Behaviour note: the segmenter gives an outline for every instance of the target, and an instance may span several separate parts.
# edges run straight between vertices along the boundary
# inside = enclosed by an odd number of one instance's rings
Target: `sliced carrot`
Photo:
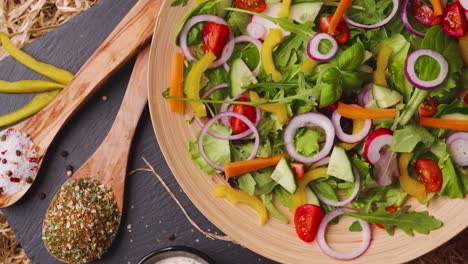
[[[172,70],[171,74],[171,78],[169,90],[169,95],[175,97],[183,97],[183,90],[184,68],[184,55],[180,52],[176,52],[173,56]],[[181,100],[177,100],[169,99],[168,101],[170,110],[173,112],[184,114],[185,110],[185,102]]]
[[[396,109],[369,109],[358,106],[346,104],[339,102],[337,110],[340,115],[347,118],[352,119],[373,119],[394,118],[397,112]]]
[[[330,35],[334,35],[338,24],[340,22],[344,15],[346,11],[352,3],[352,0],[341,0],[330,22],[328,32]]]
[[[237,176],[247,173],[255,171],[272,166],[274,166],[278,164],[280,160],[285,156],[283,155],[275,155],[268,158],[256,158],[251,160],[247,160],[229,163],[225,164],[225,174],[227,178],[231,178]]]
[[[439,16],[443,14],[443,9],[442,4],[440,0],[430,0],[431,3],[433,7],[434,13],[435,16]]]
[[[454,130],[463,131],[468,131],[468,120],[451,119],[435,118],[424,117],[420,117],[420,125],[424,127],[434,128],[438,128]]]

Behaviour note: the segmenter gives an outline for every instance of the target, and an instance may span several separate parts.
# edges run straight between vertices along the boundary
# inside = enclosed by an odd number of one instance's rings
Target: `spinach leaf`
[[[359,38],[354,44],[345,50],[341,50],[335,58],[330,62],[337,65],[340,70],[349,71],[355,70],[355,69],[362,64],[364,57],[365,52],[365,48],[361,40]]]

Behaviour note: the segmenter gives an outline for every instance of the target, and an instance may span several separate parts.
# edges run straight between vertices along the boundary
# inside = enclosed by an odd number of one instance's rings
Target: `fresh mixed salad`
[[[318,245],[327,256],[343,260],[356,258],[367,250],[372,238],[371,223],[392,235],[397,227],[410,236],[415,232],[426,234],[442,226],[442,222],[426,212],[412,211],[406,203],[410,196],[427,205],[438,196],[463,200],[468,191],[468,0],[345,0],[337,1],[281,0],[209,0],[200,2],[183,20],[176,41],[181,51],[174,55],[170,88],[163,94],[172,112],[193,116],[188,122],[197,122],[201,129],[198,137],[188,145],[192,159],[206,173],[224,175],[228,183],[217,187],[214,192],[215,197],[223,197],[234,203],[246,203],[257,211],[262,225],[272,216],[288,224],[288,217],[278,210],[276,201],[290,209],[298,237],[305,242],[312,242],[316,237]],[[343,214],[357,219],[348,229],[363,232],[362,245],[352,253],[343,254],[330,248],[325,238],[326,226]],[[176,0],[173,5],[185,5],[187,0]],[[184,110],[187,103],[192,110]]]

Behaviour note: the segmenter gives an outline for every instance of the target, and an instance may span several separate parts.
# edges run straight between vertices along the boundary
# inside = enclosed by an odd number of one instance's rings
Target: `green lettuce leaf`
[[[260,197],[262,201],[267,209],[269,213],[281,221],[286,224],[288,224],[289,220],[279,211],[278,210],[273,203],[273,196],[270,192],[269,194],[261,195]]]
[[[392,152],[413,152],[413,151],[417,144],[421,142],[427,149],[434,143],[435,139],[425,128],[419,126],[413,125],[408,125],[403,128],[395,131],[391,147]]]
[[[304,128],[300,129],[299,129],[295,136],[295,143],[296,151],[306,156],[311,156],[314,154],[319,152],[320,148],[319,144],[319,139],[322,135],[318,132],[310,129]]]
[[[249,172],[238,177],[238,185],[240,189],[241,189],[250,195],[254,195],[255,193],[256,182],[252,175]]]
[[[454,164],[447,149],[447,145],[445,143],[438,141],[433,146],[431,149],[432,153],[439,158],[438,164],[442,172],[443,177],[441,190],[437,193],[440,195],[445,195],[451,199],[456,198],[463,198],[465,193],[463,183],[458,175]]]

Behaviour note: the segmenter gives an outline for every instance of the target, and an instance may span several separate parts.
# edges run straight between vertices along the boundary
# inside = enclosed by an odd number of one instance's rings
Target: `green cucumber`
[[[217,15],[224,18],[226,16],[227,12],[228,11],[224,9],[228,7],[232,7],[233,0],[219,0],[219,1],[216,6],[216,10]]]
[[[346,153],[345,149],[339,146],[335,146],[333,150],[330,158],[328,167],[327,174],[343,180],[349,182],[354,182],[354,175],[351,163]]]
[[[286,190],[290,193],[292,194],[296,191],[297,187],[297,185],[294,174],[288,162],[285,158],[282,158],[275,168],[275,169],[270,177]]]
[[[230,88],[230,98],[235,98],[246,90],[242,87],[257,83],[257,79],[249,68],[241,58],[235,58],[231,65],[229,76]]]
[[[306,198],[307,204],[313,204],[319,206],[320,206],[318,197],[316,195],[313,191],[311,187],[309,186],[307,187],[306,188]]]
[[[314,22],[315,19],[320,11],[323,4],[322,2],[304,2],[302,3],[295,4],[290,7],[290,9],[289,18],[299,23]]]
[[[374,99],[376,103],[379,108],[385,108],[396,105],[397,104],[403,99],[403,97],[400,93],[395,90],[380,85],[374,84],[373,83],[372,90],[372,94]]]

